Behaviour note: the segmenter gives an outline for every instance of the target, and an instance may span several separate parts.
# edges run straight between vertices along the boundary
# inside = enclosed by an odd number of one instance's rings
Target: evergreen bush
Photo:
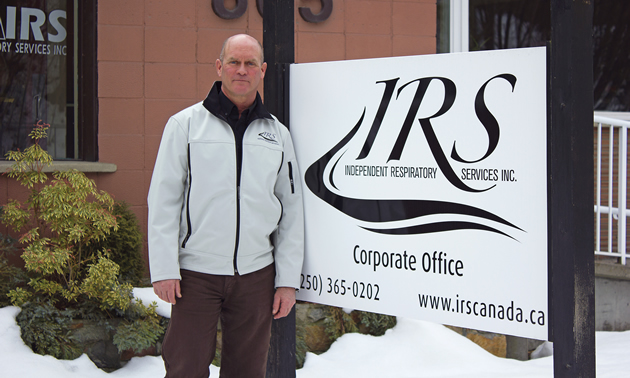
[[[77,358],[81,355],[82,351],[75,343],[71,336],[70,327],[74,315],[72,310],[59,310],[48,302],[33,301],[23,304],[21,311],[16,318],[16,320],[21,330],[21,336],[24,342],[36,353],[44,355],[49,355],[61,359],[73,359]]]
[[[142,253],[142,246],[143,238],[137,218],[126,202],[122,201],[114,203],[112,213],[116,219],[118,225],[118,229],[109,233],[102,241],[93,243],[88,247],[92,255],[99,251],[106,250],[109,254],[109,258],[120,266],[120,281],[131,284],[134,286],[141,286],[147,273],[145,262]]]
[[[18,250],[15,246],[17,242],[14,238],[0,234],[0,307],[3,307],[11,305],[10,299],[7,295],[10,290],[18,286],[23,285],[26,281],[26,276],[23,270],[9,264],[7,256],[15,254]],[[2,217],[2,207],[0,207],[0,220]]]
[[[113,213],[114,201],[108,193],[97,190],[94,182],[77,170],[54,172],[50,181],[43,169],[52,163],[52,157],[40,147],[40,141],[47,136],[49,125],[40,121],[29,135],[34,143],[23,151],[10,151],[5,157],[16,162],[8,172],[8,176],[15,179],[31,192],[24,203],[12,199],[3,207],[1,221],[21,235],[19,239],[28,279],[26,284],[12,288],[8,294],[12,304],[21,307],[20,320],[23,338],[37,353],[49,353],[61,358],[66,358],[73,355],[72,341],[65,332],[68,317],[88,317],[101,320],[108,327],[107,317],[118,316],[123,319],[118,326],[120,336],[113,341],[120,351],[130,348],[140,351],[155,342],[163,332],[154,305],[146,307],[140,302],[133,302],[131,283],[119,280],[120,267],[110,256],[106,246],[99,249],[98,244],[103,243],[106,237],[120,228]],[[122,255],[124,250],[113,248]]]

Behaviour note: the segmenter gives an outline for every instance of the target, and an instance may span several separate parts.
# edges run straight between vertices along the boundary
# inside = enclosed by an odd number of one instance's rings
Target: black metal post
[[[294,63],[294,0],[265,0],[263,7],[263,36],[264,58],[267,63],[267,69],[264,81],[264,102],[268,110],[287,126],[289,121],[288,112],[288,64]],[[295,307],[286,318],[273,321],[272,330],[266,376],[268,378],[294,378],[296,366],[295,353],[296,355],[295,332]]]
[[[550,197],[549,209],[550,253],[550,338],[554,343],[554,377],[595,377],[595,345],[593,223],[593,116],[592,26],[593,1],[585,0],[551,0],[551,38],[549,62],[549,147]]]
[[[288,0],[264,0],[263,35],[264,58],[268,65],[264,83],[264,101],[267,109],[288,127],[289,119],[284,119],[285,113],[284,105],[288,103],[288,92],[285,93],[283,84],[286,65],[294,62],[294,1]]]
[[[79,16],[92,22],[78,22],[79,39],[78,73],[77,71],[79,90],[78,96],[79,102],[79,119],[75,120],[79,126],[79,155],[72,158],[88,161],[99,161],[98,146],[98,97],[97,90],[98,86],[97,41],[97,3],[92,1],[80,1],[78,5]]]

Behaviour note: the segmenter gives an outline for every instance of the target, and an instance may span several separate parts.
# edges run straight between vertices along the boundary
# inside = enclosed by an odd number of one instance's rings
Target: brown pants
[[[275,268],[272,264],[256,272],[245,275],[225,276],[212,275],[182,270],[181,290],[182,298],[177,298],[176,303],[172,308],[171,318],[164,340],[162,355],[165,365],[167,378],[208,378],[209,368],[215,354],[217,326],[218,319],[221,318],[222,336],[222,348],[220,378],[264,378],[271,331],[273,297],[274,293]]]

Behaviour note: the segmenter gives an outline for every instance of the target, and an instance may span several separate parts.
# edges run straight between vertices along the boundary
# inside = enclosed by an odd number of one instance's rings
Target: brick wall
[[[92,173],[88,176],[95,180],[99,188],[130,204],[137,215],[145,235],[147,214],[146,197],[163,127],[170,115],[203,99],[217,77],[214,64],[225,38],[238,33],[247,33],[262,41],[262,19],[257,10],[255,0],[248,0],[247,12],[241,17],[233,20],[223,20],[214,14],[210,0],[100,0],[98,4],[98,88],[99,104],[98,129],[99,161],[118,165],[115,173]],[[333,12],[325,22],[309,24],[298,15],[298,7],[309,7],[314,14],[320,11],[320,2],[315,0],[295,0],[296,63],[436,53],[436,0],[333,0]],[[2,177],[0,203],[4,203],[10,198],[23,196],[15,184]],[[225,0],[226,9],[235,7],[235,0]]]

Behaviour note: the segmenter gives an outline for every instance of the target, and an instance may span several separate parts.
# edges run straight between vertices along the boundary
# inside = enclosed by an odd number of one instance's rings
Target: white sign
[[[290,126],[303,179],[306,237],[306,255],[298,299],[318,303],[538,339],[548,339],[547,231],[546,48],[523,49],[291,65]]]

